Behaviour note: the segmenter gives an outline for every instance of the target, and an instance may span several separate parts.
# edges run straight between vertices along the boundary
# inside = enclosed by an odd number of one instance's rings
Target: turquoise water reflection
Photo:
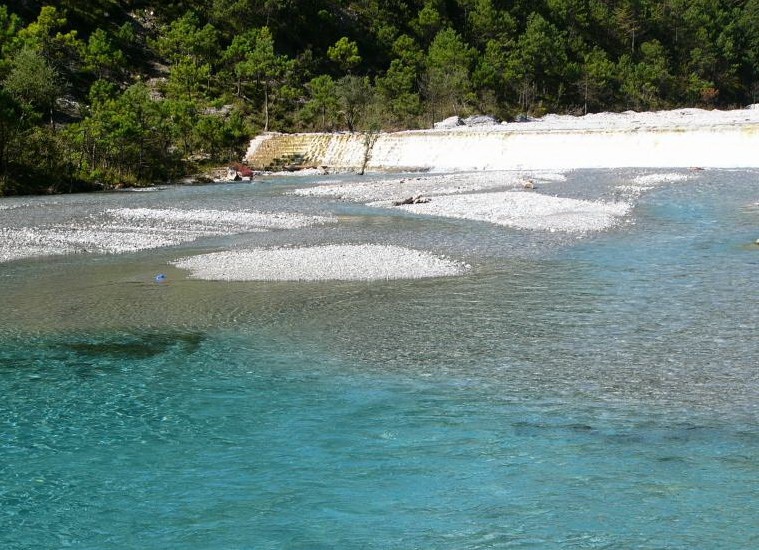
[[[0,544],[3,549],[142,549],[345,548],[752,549],[759,546],[759,457],[756,288],[759,253],[751,247],[757,225],[755,174],[738,173],[655,191],[636,208],[636,225],[566,246],[548,246],[532,256],[497,248],[502,230],[476,226],[468,238],[460,224],[441,224],[425,234],[415,219],[408,222],[412,238],[464,248],[469,237],[478,259],[476,274],[461,279],[364,284],[270,285],[187,282],[171,272],[171,285],[158,288],[149,279],[169,251],[122,258],[20,263],[4,267],[4,288],[13,290],[0,321]],[[603,191],[608,173],[577,174]],[[35,292],[34,281],[61,285]],[[506,243],[523,238],[518,232],[505,232]]]

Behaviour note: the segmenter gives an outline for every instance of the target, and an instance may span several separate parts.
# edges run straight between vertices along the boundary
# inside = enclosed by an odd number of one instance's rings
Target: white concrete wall
[[[372,152],[369,170],[416,168],[438,171],[648,167],[759,167],[759,125],[745,125],[708,128],[688,129],[683,128],[603,131],[493,132],[477,131],[429,132],[409,132],[383,135],[379,137]]]
[[[462,129],[447,131],[412,131],[378,135],[372,150],[367,170],[374,171],[432,170],[441,172],[483,170],[609,168],[640,167],[662,168],[713,167],[759,167],[759,123],[744,124],[662,128],[506,131],[495,129]],[[247,159],[251,160],[263,141],[276,144],[288,152],[295,147],[312,165],[344,170],[359,169],[363,163],[365,147],[364,135],[359,134],[301,134],[296,138],[284,134],[253,140]]]

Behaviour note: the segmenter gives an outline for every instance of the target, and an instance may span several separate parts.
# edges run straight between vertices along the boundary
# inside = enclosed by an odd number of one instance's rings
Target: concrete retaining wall
[[[603,131],[598,130],[544,131],[506,131],[479,129],[443,131],[412,131],[375,135],[371,141],[363,134],[329,133],[297,134],[265,134],[254,139],[245,160],[255,169],[324,167],[337,171],[359,171],[367,158],[366,171],[409,171],[420,170],[443,171],[647,167],[759,167],[759,124],[748,124],[690,128],[686,127],[654,128]]]

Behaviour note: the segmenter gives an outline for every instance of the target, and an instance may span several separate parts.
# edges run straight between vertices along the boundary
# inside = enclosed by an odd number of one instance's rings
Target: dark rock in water
[[[536,120],[526,114],[522,113],[519,114],[517,114],[514,118],[514,122],[522,123],[527,122],[531,122]]]
[[[419,204],[425,204],[431,202],[431,199],[419,195],[415,197],[412,196],[402,200],[393,202],[393,206],[397,206]]]
[[[497,125],[501,122],[494,117],[489,115],[475,115],[467,118],[463,120],[464,125],[469,126],[484,126]]]
[[[591,432],[595,430],[592,426],[584,424],[572,424],[568,426],[569,429],[576,432]]]

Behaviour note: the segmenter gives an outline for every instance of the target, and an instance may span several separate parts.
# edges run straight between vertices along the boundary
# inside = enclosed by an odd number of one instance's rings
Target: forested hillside
[[[167,2],[131,0],[64,0],[53,2],[18,0],[0,7],[0,194],[66,190],[160,181],[181,175],[203,163],[230,162],[238,157],[247,139],[261,131],[388,129],[424,127],[451,114],[489,113],[505,119],[520,113],[583,112],[688,106],[727,107],[756,102],[759,95],[759,0],[180,0]]]

